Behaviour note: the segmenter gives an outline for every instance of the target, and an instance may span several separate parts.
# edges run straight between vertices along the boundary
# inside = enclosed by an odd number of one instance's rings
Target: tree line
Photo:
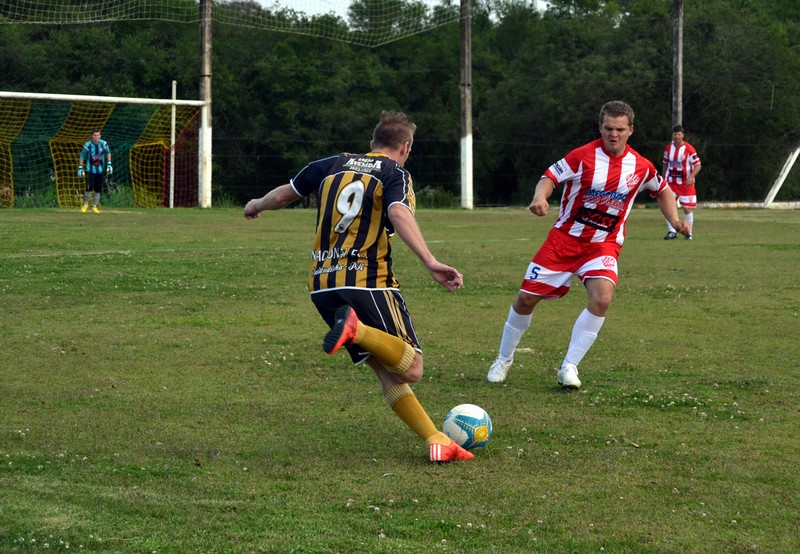
[[[213,26],[213,194],[240,203],[284,182],[309,161],[341,151],[365,151],[379,111],[389,109],[408,112],[419,126],[409,164],[419,194],[445,203],[460,193],[460,27],[453,23],[372,48],[311,35],[280,32],[215,22]],[[636,110],[636,129],[629,143],[661,168],[660,158],[672,128],[673,31],[672,0],[552,0],[543,12],[532,2],[513,0],[476,0],[472,14],[472,77],[475,204],[480,205],[527,204],[541,172],[571,149],[596,137],[600,105],[611,99],[625,100]],[[687,140],[695,145],[704,163],[697,188],[700,200],[762,200],[800,136],[800,15],[794,0],[684,0],[683,119]],[[0,24],[0,90],[167,98],[176,79],[180,98],[197,99],[200,66],[198,25],[163,21],[129,21],[86,25]],[[309,16],[285,10],[286,23],[311,21],[339,32],[361,32],[378,23],[370,18],[370,4],[387,0],[355,0],[346,15]],[[800,197],[800,169],[795,168],[776,200]],[[431,15],[417,3],[392,0],[424,18]],[[227,9],[267,10],[249,1],[234,2]],[[459,10],[459,6],[445,0],[433,10]]]

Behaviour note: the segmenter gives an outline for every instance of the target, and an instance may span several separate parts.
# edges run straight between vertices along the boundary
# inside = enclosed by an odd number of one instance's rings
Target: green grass
[[[425,379],[413,389],[436,423],[457,403],[481,404],[493,416],[494,436],[473,462],[436,466],[428,464],[426,448],[389,410],[369,369],[352,366],[344,354],[327,357],[319,347],[326,328],[308,298],[305,286],[314,210],[285,210],[245,222],[240,209],[106,210],[100,215],[53,209],[0,211],[0,552],[156,552],[663,553],[790,553],[800,551],[798,393],[800,382],[800,212],[698,210],[694,241],[662,241],[666,229],[657,209],[634,210],[620,263],[622,280],[600,336],[581,366],[582,391],[560,391],[554,377],[586,295],[578,282],[566,299],[540,304],[505,385],[485,382],[508,310],[529,259],[553,223],[520,209],[419,211],[418,217],[434,253],[464,272],[466,288],[453,294],[434,284],[406,246],[396,243],[397,270],[425,352]]]

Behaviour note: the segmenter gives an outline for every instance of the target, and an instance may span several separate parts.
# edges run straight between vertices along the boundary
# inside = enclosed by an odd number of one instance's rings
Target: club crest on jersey
[[[601,263],[606,267],[611,268],[616,266],[616,259],[610,256],[605,256],[601,259]]]
[[[639,184],[640,180],[641,180],[639,176],[635,174],[630,174],[626,179],[625,183],[628,190],[630,192],[636,188]]]

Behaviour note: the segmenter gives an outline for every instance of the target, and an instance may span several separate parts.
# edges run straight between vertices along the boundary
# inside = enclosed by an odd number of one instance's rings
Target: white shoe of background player
[[[499,357],[497,357],[489,369],[487,376],[487,381],[495,383],[503,382],[506,378],[508,372],[513,362],[513,359],[509,360],[505,360]]]
[[[575,389],[580,388],[581,384],[578,374],[578,370],[576,365],[571,363],[565,363],[560,369],[557,374],[558,383],[562,386]]]

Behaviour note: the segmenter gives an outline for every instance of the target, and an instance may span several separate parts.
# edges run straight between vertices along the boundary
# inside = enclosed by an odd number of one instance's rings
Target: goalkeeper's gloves
[[[108,162],[106,170],[107,175],[112,175],[113,171],[113,166],[112,168],[111,162]]]
[[[79,165],[78,168],[77,174],[78,178],[84,178],[85,172],[84,174],[84,169],[83,165]]]

